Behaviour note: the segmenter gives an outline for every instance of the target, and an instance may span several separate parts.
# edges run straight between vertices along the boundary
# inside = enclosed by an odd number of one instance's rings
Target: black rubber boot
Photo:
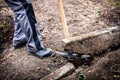
[[[34,53],[31,53],[34,55],[42,59],[48,57],[52,56],[52,51],[44,49],[39,51],[38,51]]]

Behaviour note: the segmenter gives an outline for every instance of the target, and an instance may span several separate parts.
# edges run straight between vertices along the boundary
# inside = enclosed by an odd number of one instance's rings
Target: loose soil
[[[91,64],[91,66],[84,66],[84,65],[79,67],[78,70],[79,68],[79,73],[74,73],[71,75],[62,79],[63,80],[69,80],[67,79],[74,80],[82,80],[79,75],[82,74],[84,74],[86,76],[86,80],[120,80],[120,59],[119,61],[120,55],[119,57],[120,53],[120,49],[117,50],[112,52],[106,53],[108,54],[101,57],[98,58],[98,57],[94,59],[94,60]]]
[[[13,20],[12,16],[8,14],[3,14],[7,12],[6,11],[9,9],[3,8],[5,10],[1,11],[0,10],[0,55],[3,51],[3,50],[11,46],[9,45],[12,43],[13,33],[14,31]],[[1,10],[1,7],[0,9]]]
[[[19,80],[27,80],[36,79],[34,80],[40,79],[45,76],[59,68],[68,62],[68,61],[60,56],[56,55],[52,57],[45,59],[42,60],[28,53],[26,47],[24,47],[20,49],[15,50],[12,46],[12,38],[14,30],[13,27],[13,14],[12,12],[5,3],[4,0],[0,1],[0,53],[0,79],[3,80],[14,80],[12,79]],[[64,0],[63,3],[66,15],[68,27],[69,27],[69,32],[71,37],[75,36],[79,36],[80,34],[84,34],[92,31],[104,29],[108,27],[119,26],[120,26],[120,8],[117,8],[105,3],[100,0],[73,0],[75,1],[69,0]],[[32,0],[32,2],[36,16],[39,26],[40,24],[40,29],[43,40],[44,45],[53,49],[53,51],[64,51],[64,47],[62,41],[64,38],[60,16],[57,4],[57,0]],[[119,65],[120,64],[119,55],[120,50],[116,50],[116,51],[108,53],[99,57],[97,56],[90,66],[83,66],[82,68],[82,72],[87,76],[87,80],[120,80],[120,73],[118,72],[120,68]],[[70,76],[62,79],[64,80],[78,80],[78,76],[74,75],[70,75]]]

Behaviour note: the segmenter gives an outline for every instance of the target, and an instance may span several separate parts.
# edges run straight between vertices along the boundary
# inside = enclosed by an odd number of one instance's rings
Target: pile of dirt
[[[117,50],[112,52],[109,52],[100,57],[96,57],[92,62],[90,66],[87,66],[83,65],[79,67],[77,73],[74,73],[71,75],[62,79],[63,80],[120,80],[120,49]],[[84,76],[86,79],[83,79]]]
[[[14,29],[13,22],[13,18],[11,16],[7,15],[8,16],[2,16],[4,15],[0,14],[0,54],[1,54],[3,50],[9,47],[12,42],[13,35]]]
[[[112,52],[107,53],[107,55],[103,56],[103,57],[98,59],[98,61],[93,64],[93,65],[89,67],[89,70],[85,69],[84,68],[85,71],[84,72],[87,77],[87,80],[94,80],[92,79],[101,80],[99,79],[104,80],[119,80],[120,78],[120,59],[119,61],[120,57],[120,49]]]

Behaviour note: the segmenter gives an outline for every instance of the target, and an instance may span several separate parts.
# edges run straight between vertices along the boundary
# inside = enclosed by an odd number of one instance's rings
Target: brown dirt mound
[[[120,80],[120,58],[119,60],[120,56],[120,49],[117,50],[112,52],[110,52],[103,56],[98,58],[98,57],[94,59],[94,60],[91,64],[90,66],[84,66],[84,65],[80,67],[79,66],[79,71],[78,73],[74,73],[71,75],[65,78],[61,79],[62,80],[82,80],[79,75],[82,74],[86,76],[86,80]]]
[[[8,16],[2,16],[0,13],[0,52],[1,54],[4,49],[5,49],[11,44],[13,35],[14,28],[13,23],[13,18],[11,16],[7,15]]]

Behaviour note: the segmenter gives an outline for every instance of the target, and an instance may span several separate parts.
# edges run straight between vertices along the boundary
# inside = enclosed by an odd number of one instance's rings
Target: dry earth
[[[8,7],[3,0],[1,1],[0,2],[0,23],[5,21],[4,26],[5,24],[5,28],[1,28],[1,23],[0,26],[0,79],[3,80],[14,80],[12,79],[24,80],[39,79],[47,75],[63,65],[68,61],[61,57],[56,55],[50,58],[42,60],[30,55],[25,47],[18,50],[14,50],[12,46],[13,23],[12,12]],[[78,36],[78,35],[87,33],[92,31],[104,29],[108,27],[119,26],[120,26],[120,9],[107,5],[100,0],[64,0],[63,3],[66,15],[67,21],[67,22],[69,29],[70,36]],[[50,47],[51,48],[55,51],[57,50],[62,51],[65,49],[61,40],[64,39],[60,17],[59,10],[57,4],[57,0],[32,0],[32,2],[36,16],[38,23],[40,26],[40,30],[43,38],[43,42],[46,47]],[[118,50],[114,52],[106,53],[106,54],[96,58],[91,65],[86,68],[83,67],[83,71],[86,76],[87,76],[87,80],[119,80],[120,78],[120,72],[110,73],[110,67],[114,66],[115,65],[119,65],[119,54],[120,50]],[[74,75],[72,75],[65,78],[63,79],[66,80],[73,80],[78,79],[78,76]],[[93,70],[92,73],[88,71]],[[118,67],[119,71],[120,67]],[[3,57],[4,54],[4,59]]]

